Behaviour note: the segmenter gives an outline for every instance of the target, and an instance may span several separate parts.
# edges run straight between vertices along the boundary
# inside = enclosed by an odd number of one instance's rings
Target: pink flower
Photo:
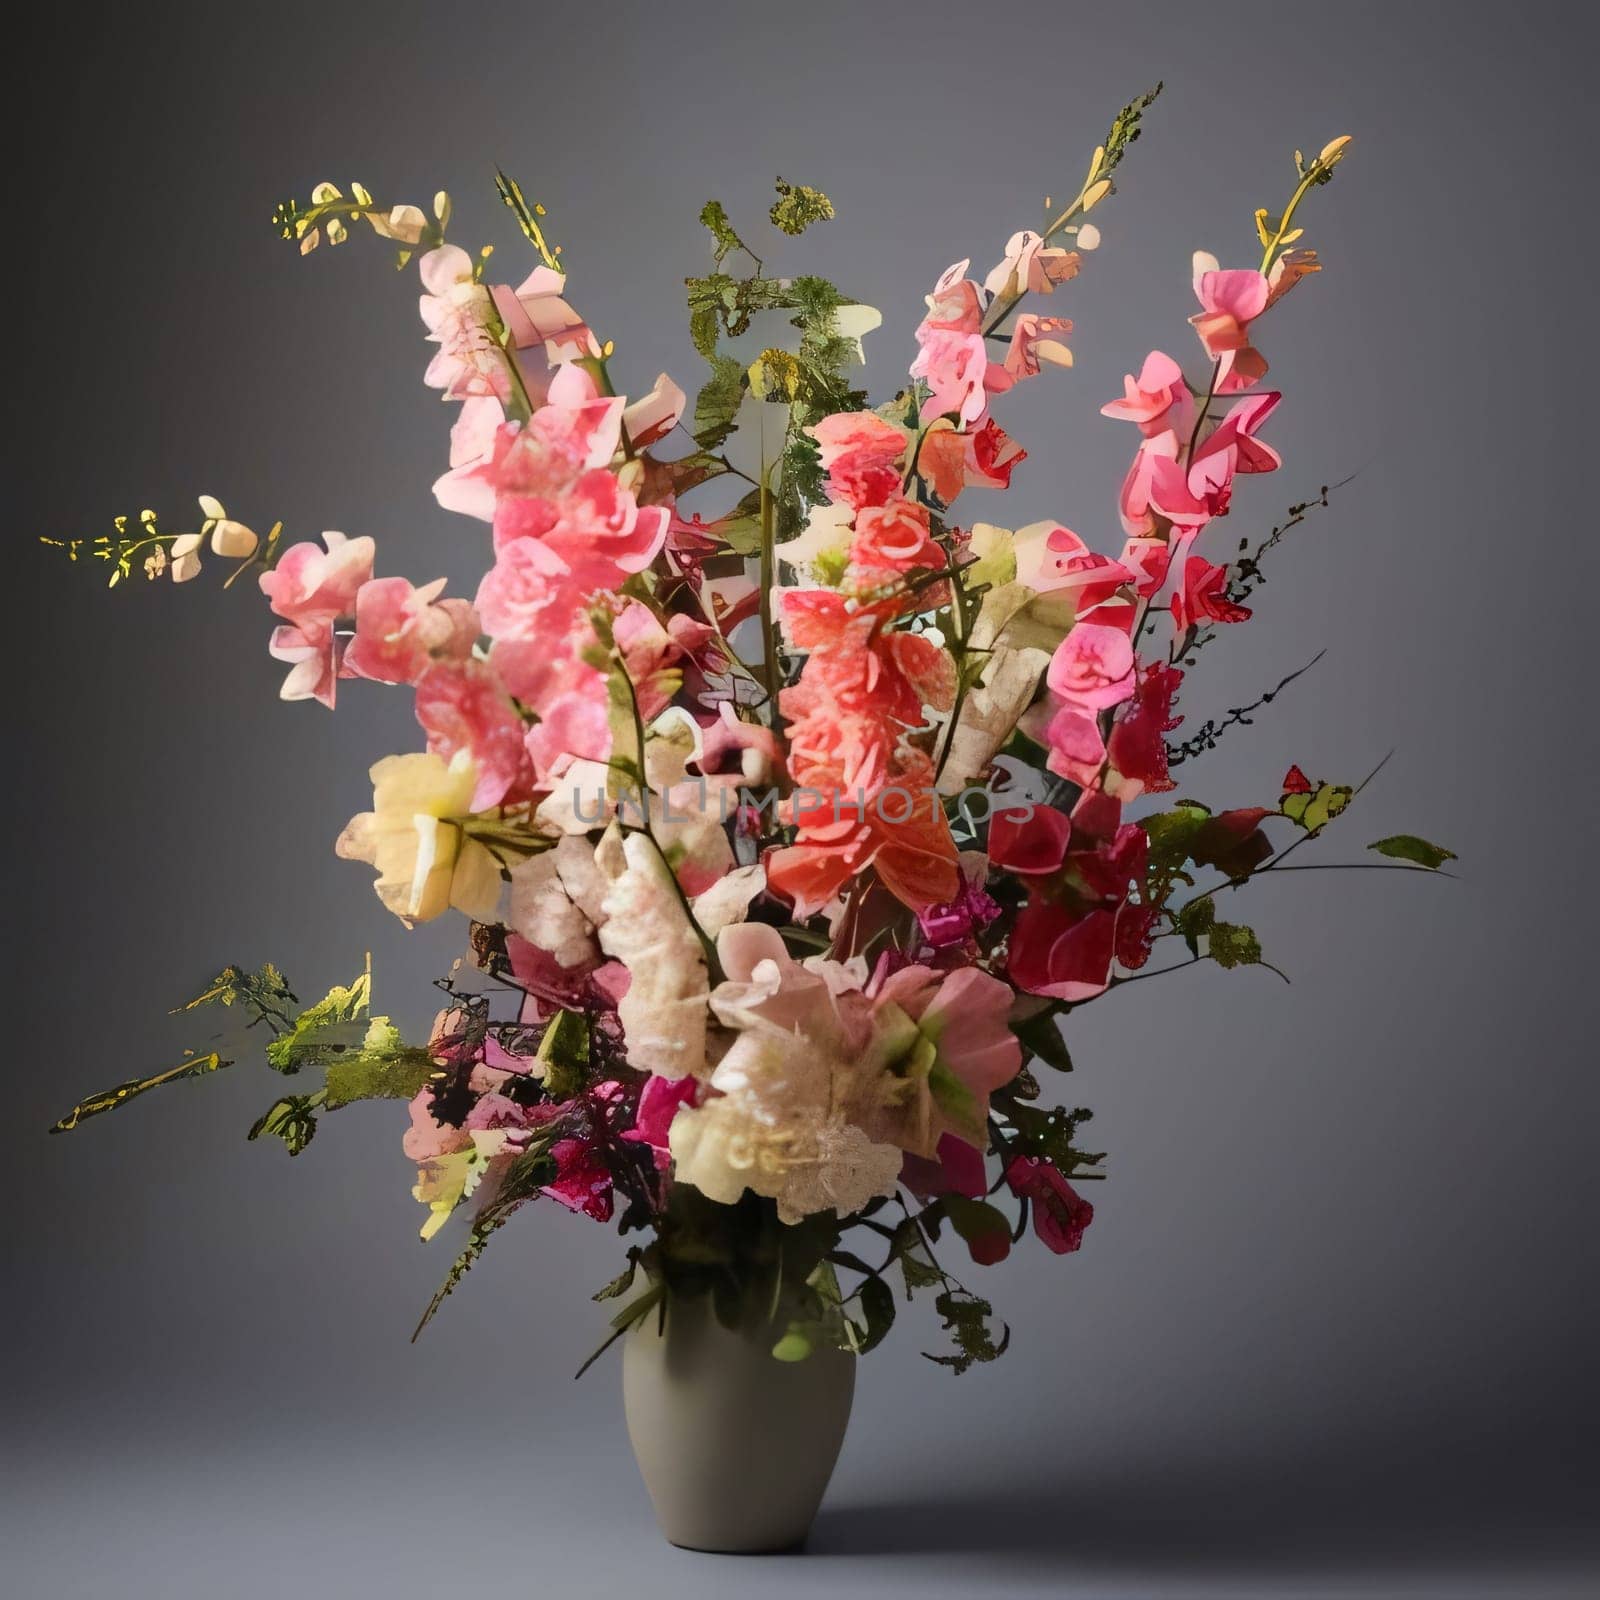
[[[1069,319],[1042,316],[1029,313],[1018,315],[1014,321],[1012,337],[1004,363],[1006,371],[1015,382],[1040,373],[1042,361],[1065,367],[1073,365],[1071,350],[1063,342],[1074,326]]]
[[[1056,694],[1075,707],[1088,710],[1105,710],[1129,698],[1135,687],[1135,664],[1133,648],[1126,634],[1121,629],[1091,622],[1082,622],[1073,627],[1055,651],[1047,672],[1047,685]]]
[[[684,1106],[696,1107],[704,1096],[705,1086],[692,1075],[673,1080],[652,1073],[640,1092],[633,1126],[623,1131],[620,1137],[625,1141],[645,1144],[649,1147],[659,1171],[665,1172],[670,1164],[670,1129],[679,1109]]]
[[[465,599],[439,600],[446,582],[443,578],[418,588],[402,577],[392,577],[365,582],[355,597],[355,634],[344,651],[344,674],[392,684],[414,683],[435,659],[449,657],[460,660],[469,654],[478,632],[477,617]]]
[[[1227,593],[1229,578],[1227,566],[1208,564],[1203,557],[1191,556],[1185,564],[1182,589],[1173,593],[1170,606],[1174,627],[1181,633],[1189,627],[1209,622],[1234,623],[1249,619],[1252,610],[1228,600]]]
[[[1132,889],[1144,887],[1148,864],[1148,838],[1138,825],[1121,823],[1118,802],[1089,787],[1072,812],[1072,833],[1061,873],[1052,881],[1051,898],[1034,897],[1022,911],[1010,938],[1007,971],[1012,984],[1024,992],[1075,1002],[1091,998],[1109,987],[1113,959],[1135,968],[1148,957],[1151,908],[1131,900]]]
[[[1310,249],[1288,250],[1274,262],[1268,276],[1269,290],[1267,304],[1269,308],[1304,278],[1320,271],[1321,267],[1315,251]]]
[[[1017,542],[1019,549],[1018,578],[1037,592],[1073,596],[1075,615],[1082,616],[1110,601],[1124,584],[1133,583],[1138,575],[1121,563],[1090,550],[1081,538],[1064,526],[1052,525],[1042,541],[1027,537],[1042,525],[1036,524],[1018,531]]]
[[[990,1095],[1013,1079],[1022,1066],[1022,1049],[1007,1021],[1014,996],[1009,985],[973,966],[943,973],[915,964],[888,975],[878,984],[872,997],[875,1009],[893,1005],[917,1023],[918,1033],[935,1044],[936,1068],[931,1082],[934,1123],[982,1151],[988,1144],[987,1121]],[[935,1147],[932,1140],[902,1145],[928,1151]]]
[[[1106,746],[1096,716],[1069,702],[1059,703],[1047,726],[1046,743],[1048,748],[1047,769],[1085,789],[1097,785],[1106,757]]]
[[[283,700],[314,698],[332,709],[343,646],[334,624],[353,613],[358,590],[370,577],[375,547],[371,538],[348,539],[341,532],[324,533],[324,549],[309,541],[290,546],[274,568],[260,575],[259,584],[273,611],[288,623],[273,630],[268,651],[276,659],[293,665],[279,692]]]
[[[1102,415],[1135,423],[1147,438],[1171,429],[1186,436],[1192,426],[1192,397],[1178,363],[1162,352],[1152,351],[1146,358],[1138,377],[1125,375],[1123,399],[1110,402],[1101,407]]]
[[[931,536],[929,514],[926,508],[912,501],[896,497],[885,504],[860,508],[855,518],[855,536],[850,549],[851,566],[871,574],[899,575],[916,568],[935,570],[945,567],[944,553]]]
[[[1022,909],[1011,935],[1007,972],[1014,985],[1025,992],[1073,1002],[1094,998],[1108,988],[1115,947],[1116,913],[1103,909],[1081,914],[1050,902],[1034,902]]]
[[[500,401],[489,396],[464,400],[450,433],[450,470],[433,483],[433,492],[438,503],[447,510],[491,522],[494,516],[495,490],[491,468],[500,431],[506,420]]]
[[[1093,1220],[1093,1205],[1078,1195],[1055,1166],[1040,1158],[1018,1156],[1006,1168],[1006,1182],[1014,1194],[1031,1202],[1034,1231],[1053,1253],[1070,1253],[1080,1248],[1084,1233]]]
[[[965,487],[988,487],[1004,489],[1009,486],[1011,475],[1028,454],[989,417],[975,430],[963,432],[948,426],[930,428],[923,436],[917,458],[917,474],[940,505],[948,508]]]
[[[494,670],[483,661],[446,659],[428,666],[416,683],[416,718],[428,736],[427,748],[448,760],[463,749],[471,754],[478,777],[470,808],[477,812],[501,804],[512,790],[527,788],[531,776],[524,747],[525,725]]]
[[[1013,381],[1003,366],[990,362],[982,328],[982,303],[978,286],[963,277],[968,264],[965,260],[946,270],[927,299],[928,314],[915,332],[921,352],[910,368],[910,376],[926,380],[931,394],[921,409],[924,421],[943,414],[956,414],[962,427],[976,421],[985,411],[990,393],[1003,392]]]
[[[483,629],[496,639],[532,639],[541,634],[565,634],[577,601],[570,584],[570,570],[560,556],[539,538],[513,538],[497,546],[495,564],[481,580],[475,603]]]
[[[573,758],[605,762],[611,753],[611,734],[603,679],[598,682],[599,693],[576,689],[559,695],[542,706],[538,723],[526,732],[524,745],[537,773],[544,780]]]
[[[336,531],[323,534],[325,550],[312,541],[298,542],[283,553],[274,568],[261,574],[258,583],[274,614],[297,623],[311,616],[331,618],[353,615],[356,593],[370,579],[375,546],[371,537],[351,539]]]
[[[499,284],[491,289],[492,298],[514,346],[520,349],[542,346],[547,363],[551,367],[601,355],[600,345],[581,317],[564,299],[565,275],[541,264],[515,289]]]
[[[418,306],[431,341],[440,346],[423,376],[428,387],[444,389],[446,400],[491,396],[503,402],[510,394],[511,382],[507,357],[491,330],[492,307],[488,288],[476,281],[473,258],[458,246],[446,244],[425,253],[418,261],[424,289]]]
[[[1215,387],[1217,393],[1228,394],[1252,387],[1268,371],[1265,359],[1249,342],[1249,324],[1266,309],[1270,291],[1268,280],[1254,269],[1217,270],[1214,258],[1197,256],[1194,289],[1203,310],[1190,318],[1208,355],[1220,363]]]
[[[1175,466],[1182,447],[1176,434],[1169,429],[1146,437],[1136,452],[1119,493],[1119,512],[1125,534],[1132,538],[1143,538],[1157,532],[1159,519],[1151,500],[1158,474],[1165,474]]]
[[[905,433],[871,412],[837,413],[818,422],[810,431],[817,444],[830,498],[859,510],[866,506],[881,505],[900,490],[901,472],[898,463],[907,443]]]
[[[1152,599],[1165,584],[1173,551],[1172,543],[1165,539],[1141,536],[1127,538],[1120,560],[1122,565],[1130,571],[1136,594],[1142,599]]]
[[[1191,491],[1200,496],[1226,490],[1233,473],[1254,474],[1276,470],[1281,464],[1280,454],[1254,436],[1280,403],[1281,395],[1277,392],[1262,392],[1237,401],[1190,459],[1188,478]]]
[[[1004,258],[987,276],[984,287],[992,295],[1019,295],[1026,292],[1050,294],[1057,284],[1070,280],[1077,274],[1082,260],[1078,252],[1046,245],[1040,235],[1029,229],[1014,234],[1008,242]]]

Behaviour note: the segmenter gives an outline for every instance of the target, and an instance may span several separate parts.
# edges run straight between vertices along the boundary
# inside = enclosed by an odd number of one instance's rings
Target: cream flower
[[[630,833],[621,840],[625,866],[604,899],[599,937],[603,950],[628,968],[631,983],[618,1008],[631,1065],[672,1079],[703,1075],[706,1064],[708,979],[705,952],[690,922],[679,891],[653,842],[642,834]]]
[[[466,836],[461,821],[469,816],[477,775],[469,754],[462,750],[448,763],[432,752],[386,757],[371,768],[375,810],[355,816],[336,842],[336,854],[346,859],[361,860],[378,867],[377,894],[386,906],[407,922],[430,920],[451,906],[480,921],[493,918],[499,900],[500,872],[496,860],[483,844]]]
[[[949,736],[949,749],[938,782],[939,793],[952,796],[983,780],[997,752],[1006,743],[1021,716],[1030,705],[1051,656],[1045,651],[1029,647],[1017,649],[1003,644],[995,647],[980,679],[964,699],[957,724]]]
[[[850,981],[852,975],[835,963],[799,964],[788,957],[777,931],[757,923],[726,930],[718,940],[718,957],[728,977],[710,996],[717,1020],[737,1035],[709,1077],[714,1094],[698,1107],[679,1110],[670,1134],[676,1177],[722,1203],[733,1203],[746,1188],[776,1200],[780,1218],[789,1224],[830,1207],[843,1216],[894,1190],[903,1158],[897,1146],[875,1143],[850,1119],[850,1104],[860,1082],[874,1078],[878,1064],[871,1004]]]

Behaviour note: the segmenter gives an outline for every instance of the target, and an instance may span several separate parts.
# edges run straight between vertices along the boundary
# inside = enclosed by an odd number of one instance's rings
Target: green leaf
[[[135,1078],[82,1100],[48,1129],[52,1134],[70,1131],[89,1118],[116,1109],[148,1091],[176,1082],[208,1075],[231,1066],[233,1062],[213,1051],[203,1056],[190,1056],[171,1069],[146,1078]]]
[[[301,1011],[293,1020],[288,1030],[272,1040],[266,1050],[267,1062],[272,1069],[286,1075],[294,1074],[309,1066],[326,1066],[335,1056],[351,1049],[357,1042],[355,1027],[370,1003],[371,976],[369,963],[368,969],[349,986],[334,986],[323,999]]]
[[[1072,1060],[1062,1037],[1056,1014],[1050,1010],[1045,1010],[1014,1025],[1013,1031],[1025,1050],[1032,1056],[1058,1071],[1069,1072],[1073,1070]]]
[[[590,1053],[590,1026],[587,1018],[576,1012],[560,1011],[548,1025],[538,1047],[537,1058],[543,1065],[543,1078],[547,1094],[556,1101],[568,1100],[581,1091],[587,1082]]]
[[[330,1111],[361,1101],[376,1099],[413,1099],[431,1080],[439,1070],[425,1048],[404,1046],[386,1019],[379,1018],[368,1031],[369,1042],[375,1028],[387,1030],[378,1046],[367,1043],[357,1050],[328,1063],[324,1086],[326,1109]],[[387,1042],[387,1034],[394,1034],[393,1047]]]
[[[712,235],[715,260],[720,267],[726,256],[736,250],[740,251],[756,260],[732,226],[725,209],[719,201],[709,199],[701,209],[699,219]]]
[[[709,358],[712,372],[697,394],[694,415],[694,437],[701,448],[708,451],[719,449],[734,430],[736,417],[746,391],[746,375],[744,367],[732,358],[713,351]]]
[[[597,1302],[619,1298],[631,1288],[635,1280],[642,1259],[643,1253],[639,1246],[629,1248],[626,1267],[620,1273],[591,1297]]]
[[[1017,1152],[1046,1160],[1070,1177],[1078,1167],[1099,1165],[1105,1154],[1085,1151],[1076,1146],[1075,1139],[1079,1126],[1093,1118],[1088,1108],[1079,1107],[1070,1111],[1063,1107],[1042,1108],[1019,1102],[1004,1092],[995,1097],[995,1103],[1010,1123]]]
[[[833,219],[835,213],[834,206],[826,194],[809,186],[792,184],[779,177],[775,185],[778,196],[769,213],[771,223],[787,235],[798,236],[816,222]]]
[[[1206,895],[1186,902],[1177,913],[1176,924],[1192,955],[1199,955],[1198,939],[1210,932],[1215,922],[1215,905],[1212,895]]]
[[[308,1095],[291,1095],[279,1099],[254,1123],[246,1137],[252,1141],[262,1136],[276,1137],[283,1143],[291,1157],[300,1154],[314,1138],[317,1126],[317,1111],[323,1105],[324,1095],[320,1090]]]
[[[514,1158],[505,1171],[491,1198],[481,1207],[471,1226],[467,1243],[456,1257],[444,1280],[424,1311],[411,1337],[414,1342],[450,1294],[486,1249],[491,1237],[517,1209],[557,1176],[556,1163],[549,1154],[548,1146],[557,1131],[553,1124],[542,1139]]]
[[[1189,850],[1196,834],[1211,817],[1210,809],[1193,801],[1180,801],[1173,810],[1144,817],[1137,823],[1146,832],[1149,844],[1148,884],[1151,902],[1158,905],[1163,903],[1174,882],[1193,882],[1181,869],[1189,858]]]
[[[1129,146],[1140,137],[1142,115],[1155,101],[1165,86],[1159,81],[1153,89],[1136,98],[1118,112],[1112,123],[1104,144],[1105,153],[1100,170],[1102,174],[1108,174],[1119,165]]]
[[[1402,834],[1387,837],[1371,844],[1368,848],[1385,856],[1411,862],[1431,870],[1438,870],[1445,861],[1458,859],[1455,852],[1415,836]]]
[[[947,1366],[958,1376],[977,1363],[990,1362],[1003,1354],[1009,1343],[1009,1329],[1002,1326],[1002,1334],[997,1343],[989,1328],[988,1321],[994,1314],[989,1302],[960,1287],[953,1287],[939,1293],[934,1306],[957,1349],[953,1354],[939,1355],[924,1352],[925,1358],[937,1364]]]
[[[859,1300],[866,1326],[857,1347],[859,1353],[865,1353],[880,1344],[893,1325],[896,1313],[894,1294],[881,1276],[871,1275],[864,1280],[859,1291]]]
[[[1322,783],[1313,793],[1284,795],[1280,807],[1282,815],[1310,832],[1317,832],[1346,808],[1353,796],[1353,786]]]
[[[999,1209],[990,1203],[958,1194],[948,1194],[942,1197],[943,1208],[956,1232],[968,1246],[974,1260],[984,1264],[990,1264],[1004,1257],[1010,1246],[1011,1223]]]
[[[1208,955],[1218,965],[1227,968],[1261,963],[1262,951],[1258,936],[1247,926],[1214,921],[1208,931]]]

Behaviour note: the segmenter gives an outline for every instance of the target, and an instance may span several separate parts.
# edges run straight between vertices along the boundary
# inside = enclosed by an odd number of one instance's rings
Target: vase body
[[[756,1553],[793,1549],[803,1542],[817,1511],[843,1443],[853,1397],[856,1357],[845,1351],[821,1348],[799,1362],[780,1362],[769,1353],[782,1328],[762,1318],[734,1331],[718,1323],[707,1296],[669,1299],[664,1319],[652,1310],[625,1338],[623,1356],[624,1405],[630,1439],[664,1536],[676,1546],[713,1552]]]

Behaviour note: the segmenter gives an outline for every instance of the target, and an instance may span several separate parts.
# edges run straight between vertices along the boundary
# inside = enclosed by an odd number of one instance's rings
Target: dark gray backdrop
[[[356,1595],[660,1583],[663,1592],[941,1592],[1418,1590],[1575,1584],[1593,1339],[1589,961],[1591,473],[1578,451],[1592,428],[1585,44],[1567,8],[1016,4],[1000,8],[887,4],[129,8],[43,17],[10,64],[19,116],[7,196],[20,431],[8,482],[15,808],[6,1120],[9,1571],[20,1595]],[[32,542],[150,505],[180,516],[204,490],[256,525],[376,534],[381,571],[468,582],[483,558],[473,526],[432,506],[449,415],[424,388],[414,271],[398,277],[369,236],[302,262],[267,226],[272,203],[328,177],[407,199],[452,190],[461,241],[497,240],[509,277],[525,259],[490,185],[498,161],[548,205],[580,305],[619,346],[618,372],[639,389],[663,366],[693,384],[680,281],[706,260],[695,213],[708,194],[757,217],[775,173],[826,187],[840,217],[783,255],[885,310],[869,349],[880,394],[903,373],[926,287],[952,258],[983,263],[1077,178],[1112,109],[1159,76],[1169,85],[1102,218],[1105,246],[1067,293],[1077,371],[1044,376],[1002,414],[1031,452],[1005,520],[1056,515],[1107,549],[1129,435],[1095,413],[1153,343],[1189,357],[1189,251],[1250,259],[1252,208],[1285,196],[1291,149],[1351,131],[1356,149],[1305,217],[1329,269],[1270,320],[1283,472],[1243,486],[1228,532],[1258,532],[1319,483],[1360,474],[1275,562],[1256,623],[1212,649],[1186,703],[1194,717],[1238,703],[1328,644],[1323,665],[1185,780],[1213,804],[1271,796],[1286,765],[1348,778],[1399,752],[1319,858],[1413,827],[1460,850],[1463,882],[1308,873],[1247,891],[1269,955],[1296,979],[1202,970],[1115,995],[1073,1020],[1070,1100],[1092,1103],[1112,1175],[1080,1256],[1026,1249],[982,1279],[1015,1330],[1008,1359],[956,1381],[916,1356],[930,1330],[913,1318],[863,1370],[856,1418],[812,1562],[730,1566],[658,1549],[621,1427],[614,1362],[570,1382],[602,1323],[586,1296],[614,1270],[615,1238],[552,1209],[520,1216],[418,1347],[405,1340],[450,1248],[418,1246],[397,1108],[347,1112],[297,1162],[241,1138],[276,1086],[264,1073],[188,1086],[61,1140],[42,1130],[78,1093],[163,1064],[209,1029],[162,1015],[224,961],[279,961],[307,994],[375,959],[379,1006],[417,1025],[456,936],[443,926],[407,935],[330,847],[378,756],[416,744],[405,696],[354,685],[340,714],[279,703],[259,600],[208,581],[112,595]]]

